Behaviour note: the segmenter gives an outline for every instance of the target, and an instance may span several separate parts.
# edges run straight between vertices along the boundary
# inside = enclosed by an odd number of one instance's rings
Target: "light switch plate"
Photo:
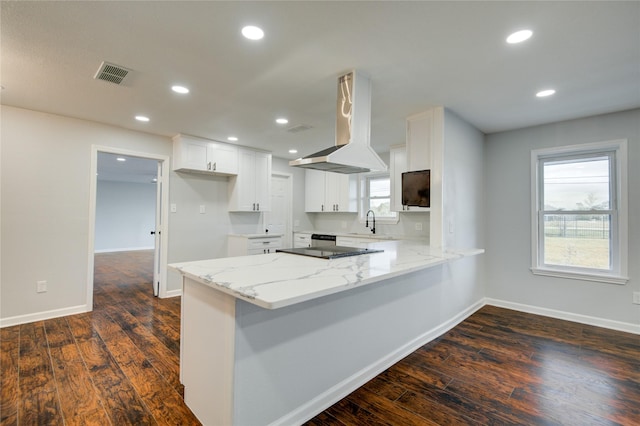
[[[640,306],[640,292],[634,292],[633,295],[633,303],[635,304],[639,304]]]
[[[200,205],[199,210],[200,214],[204,214],[206,212],[205,205]]]
[[[174,203],[173,202],[170,206],[170,209],[171,213],[176,213],[177,211],[177,205]]]

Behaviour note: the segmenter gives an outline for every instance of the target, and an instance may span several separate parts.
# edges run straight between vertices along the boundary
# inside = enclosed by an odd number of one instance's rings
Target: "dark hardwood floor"
[[[95,255],[94,312],[5,328],[1,329],[1,363],[2,381],[0,415],[2,425],[200,425],[183,401],[179,373],[180,298],[160,299],[152,297],[153,251],[136,251]]]
[[[485,306],[454,329],[419,349],[307,423],[307,425],[448,425],[452,424],[489,425],[640,425],[640,336],[493,307]]]
[[[590,425],[640,425],[640,336],[486,306],[449,332],[415,352],[307,423],[311,425],[447,425],[451,424]],[[200,424],[183,402],[179,374],[180,298],[158,299],[152,296],[152,252],[132,252],[96,255],[94,312],[0,329],[1,380],[0,425],[139,425],[150,424],[188,425]]]

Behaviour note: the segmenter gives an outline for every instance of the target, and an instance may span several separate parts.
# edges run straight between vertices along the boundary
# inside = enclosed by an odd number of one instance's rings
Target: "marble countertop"
[[[276,253],[205,260],[170,264],[170,268],[177,271],[187,277],[202,283],[210,287],[267,309],[276,309],[365,285],[445,263],[449,261],[483,253],[484,249],[471,249],[462,251],[448,250],[444,252],[414,241],[400,241],[373,242],[370,247],[384,250],[384,252],[326,260],[310,257],[284,253]]]

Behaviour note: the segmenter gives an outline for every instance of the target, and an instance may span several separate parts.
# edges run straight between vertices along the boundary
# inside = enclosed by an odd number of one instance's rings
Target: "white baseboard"
[[[138,247],[120,248],[104,249],[94,250],[94,253],[106,253],[117,252],[134,251],[153,250],[155,249],[154,245],[149,247]]]
[[[342,399],[384,371],[424,345],[450,330],[485,305],[484,300],[480,300],[462,311],[452,318],[438,325],[382,358],[342,381],[318,396],[270,424],[272,426],[302,424]]]
[[[622,322],[596,317],[589,316],[534,306],[490,298],[484,298],[485,304],[514,310],[559,319],[590,325],[636,334],[640,334],[640,324],[635,324]]]
[[[0,328],[40,321],[71,315],[88,312],[91,310],[87,308],[87,305],[79,305],[76,306],[53,310],[40,312],[24,315],[22,315],[0,319]]]
[[[174,290],[167,291],[162,295],[160,295],[160,298],[166,298],[177,297],[182,295],[182,289],[178,289]]]

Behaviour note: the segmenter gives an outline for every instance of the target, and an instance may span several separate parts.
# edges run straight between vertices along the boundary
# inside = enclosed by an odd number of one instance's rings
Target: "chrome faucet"
[[[368,229],[369,227],[369,213],[371,213],[373,217],[373,220],[371,230],[372,233],[375,234],[375,214],[372,210],[368,210],[367,214],[366,215],[366,221],[365,225]]]

